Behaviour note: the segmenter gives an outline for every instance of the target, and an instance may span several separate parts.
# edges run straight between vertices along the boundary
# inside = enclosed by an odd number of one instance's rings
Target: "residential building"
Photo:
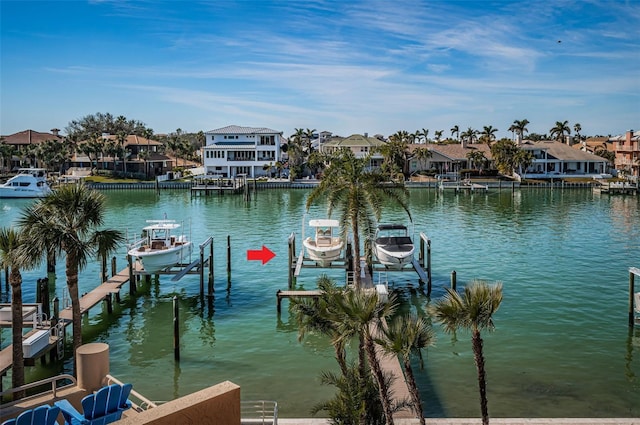
[[[542,179],[576,177],[596,177],[606,173],[607,169],[607,160],[591,153],[575,149],[565,143],[554,141],[535,141],[525,140],[519,146],[520,148],[531,152],[534,158],[532,164],[526,169],[523,177],[533,179]]]
[[[206,174],[227,177],[234,177],[241,174],[245,174],[249,177],[267,176],[270,172],[269,167],[275,167],[276,162],[281,161],[281,148],[283,133],[265,127],[245,127],[234,125],[205,132],[206,139],[202,154],[202,160]]]
[[[615,168],[626,175],[635,177],[636,178],[640,177],[640,131],[629,130],[623,135],[617,136],[609,139],[609,141],[613,142],[616,154],[615,161]]]
[[[426,144],[413,144],[409,146],[412,152],[419,148],[426,148],[431,153],[430,157],[423,160],[414,157],[410,160],[409,169],[411,174],[424,170],[435,170],[438,174],[457,173],[464,169],[469,169],[479,164],[472,164],[468,156],[470,152],[481,151],[489,164],[492,160],[490,147],[485,144],[469,144],[462,142],[451,144],[436,144],[432,143]]]
[[[80,142],[80,148],[76,150],[69,163],[69,168],[78,169],[88,169],[95,168],[99,170],[107,170],[129,174],[135,174],[153,177],[164,174],[178,165],[175,159],[163,153],[164,147],[163,143],[136,135],[128,135],[124,141],[123,145],[125,153],[124,164],[122,159],[109,153],[106,148],[109,143],[118,143],[116,135],[103,134],[102,139],[105,149],[91,158],[83,152],[81,147],[84,142]]]
[[[34,154],[33,149],[45,141],[52,140],[63,143],[65,139],[59,133],[60,130],[53,128],[50,133],[38,132],[30,129],[15,133],[10,135],[0,136],[2,143],[7,145],[12,151],[11,158],[2,158],[0,165],[0,171],[10,171],[25,166],[46,167]]]
[[[345,138],[339,137],[334,137],[320,145],[320,151],[323,153],[330,154],[338,149],[345,148],[351,149],[356,158],[363,158],[371,153],[370,166],[373,167],[380,167],[384,158],[378,150],[379,147],[385,145],[386,142],[383,141],[374,137],[369,137],[367,132],[363,134],[365,135],[355,134]]]

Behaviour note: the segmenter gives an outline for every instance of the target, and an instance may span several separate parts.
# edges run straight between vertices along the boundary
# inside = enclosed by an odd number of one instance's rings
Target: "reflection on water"
[[[639,330],[627,331],[628,267],[640,265],[640,210],[638,198],[599,196],[587,190],[508,190],[460,195],[415,189],[410,198],[415,238],[422,231],[432,239],[433,299],[442,295],[455,269],[459,288],[474,278],[503,281],[505,298],[495,318],[496,332],[484,334],[490,414],[495,417],[640,417],[640,361]],[[154,400],[167,400],[228,379],[240,385],[245,399],[277,399],[282,417],[309,416],[309,407],[331,396],[332,389],[319,384],[319,371],[337,369],[330,343],[320,336],[312,336],[299,343],[296,325],[285,300],[281,317],[276,316],[276,291],[287,287],[287,236],[296,231],[299,246],[307,192],[303,190],[259,191],[248,204],[239,196],[190,197],[188,191],[123,191],[105,192],[108,208],[105,225],[137,234],[147,218],[167,217],[191,223],[193,240],[198,243],[213,235],[215,251],[215,299],[200,298],[198,276],[188,275],[178,283],[163,275],[159,282],[143,283],[135,299],[130,300],[125,289],[122,302],[110,315],[98,308],[92,311],[84,327],[84,340],[109,342],[112,374],[134,383],[137,390]],[[437,327],[438,343],[424,353],[424,369],[414,362],[427,416],[478,417],[477,380],[469,334],[446,335]],[[388,281],[402,302],[402,309],[423,313],[429,300],[413,273],[387,273]],[[173,296],[178,296],[180,311],[181,353],[179,364],[173,360]],[[14,223],[26,201],[0,199],[0,223]],[[265,266],[246,260],[246,251],[264,245],[276,253],[276,257]],[[44,268],[24,272],[24,301],[34,301],[36,279],[44,276]],[[81,293],[98,284],[99,265],[91,262],[81,274]],[[319,270],[303,269],[297,286],[313,290]],[[386,205],[382,221],[407,223],[402,210]],[[29,378],[59,372],[60,366],[29,368]],[[56,294],[61,298],[65,280],[62,261],[58,261]],[[232,237],[232,273],[226,274],[226,236]],[[306,218],[326,216],[324,207],[314,205]],[[124,268],[125,248],[117,254],[118,269]],[[0,342],[4,347],[10,339],[9,330],[0,332]],[[343,273],[332,269],[328,274],[342,280]],[[3,283],[0,298],[8,296]],[[11,377],[4,377],[3,384],[8,387]],[[70,371],[69,360],[63,366]]]

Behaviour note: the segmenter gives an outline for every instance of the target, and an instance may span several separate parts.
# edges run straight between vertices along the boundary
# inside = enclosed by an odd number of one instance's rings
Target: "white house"
[[[281,145],[283,133],[267,128],[242,127],[234,125],[205,132],[206,140],[205,145],[202,151],[205,173],[227,177],[234,177],[240,174],[245,174],[250,177],[266,176],[270,171],[264,169],[264,165],[275,167],[275,163],[281,160]]]
[[[526,178],[537,178],[542,179],[551,178],[580,177],[593,177],[606,173],[607,160],[591,153],[585,152],[571,148],[569,145],[555,141],[524,141],[519,147],[532,153],[534,157],[532,164],[528,167],[525,173]]]

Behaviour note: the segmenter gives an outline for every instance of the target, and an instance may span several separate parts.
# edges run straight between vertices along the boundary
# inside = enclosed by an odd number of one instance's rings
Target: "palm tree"
[[[22,289],[22,278],[20,270],[24,265],[24,261],[19,256],[20,239],[21,237],[19,232],[11,228],[0,228],[0,269],[10,268],[9,281],[11,288],[12,336],[12,388],[17,388],[25,384],[24,367],[23,342],[23,312]],[[14,399],[19,399],[25,396],[25,391],[14,392]]]
[[[125,146],[127,139],[127,134],[123,132],[121,132],[116,135],[118,156],[122,159],[123,163],[123,173],[126,177],[127,168],[126,170],[126,151]]]
[[[476,137],[478,133],[479,132],[471,127],[469,127],[466,131],[459,135],[462,140],[466,140],[469,144],[473,144],[476,139]]]
[[[360,232],[364,232],[366,244],[372,239],[375,229],[374,220],[379,220],[382,212],[382,201],[388,199],[396,202],[404,209],[411,218],[407,203],[408,191],[405,187],[392,187],[386,184],[384,176],[377,171],[369,169],[370,155],[362,158],[356,158],[351,149],[341,149],[332,155],[330,164],[325,170],[323,178],[320,183],[309,195],[306,203],[307,211],[315,201],[322,197],[326,197],[329,217],[335,209],[339,209],[342,235],[345,239],[350,228],[353,236],[353,266],[356,288],[360,288],[361,279],[360,250]]]
[[[503,299],[502,284],[498,283],[491,285],[485,281],[475,280],[470,283],[464,288],[464,292],[460,294],[446,287],[447,293],[443,298],[435,302],[431,312],[435,317],[435,319],[443,324],[445,331],[451,333],[460,328],[470,329],[472,333],[472,345],[478,376],[481,410],[483,425],[489,425],[489,418],[486,391],[486,375],[481,330],[494,330],[493,315],[498,309]]]
[[[486,160],[486,158],[483,151],[478,150],[471,150],[466,154],[466,158],[470,160],[474,166],[478,166],[483,164]],[[479,170],[480,168],[481,167],[476,168]]]
[[[338,323],[338,333],[347,340],[351,339],[354,334],[359,336],[361,354],[363,346],[369,366],[378,385],[381,403],[382,403],[387,425],[394,425],[393,414],[394,408],[389,391],[389,383],[384,375],[376,353],[375,340],[376,334],[382,326],[382,322],[393,314],[398,306],[395,297],[390,297],[389,302],[380,302],[377,293],[369,292],[356,288],[356,289],[344,291],[343,296],[335,299]],[[360,375],[362,379],[366,376],[366,372],[361,369]],[[361,358],[360,364],[364,363]]]
[[[489,125],[491,126],[485,126],[484,125],[483,130],[480,134],[482,139],[484,140],[487,145],[490,145],[492,141],[496,138],[495,134],[498,130],[497,128],[493,128],[493,126]]]
[[[580,123],[575,123],[573,128],[574,128],[575,133],[577,134],[577,138],[578,142],[579,142],[581,138],[580,133],[582,129]]]
[[[459,127],[458,125],[455,125],[451,128],[451,132],[452,138],[455,133],[456,135],[456,140],[458,140],[459,132]]]
[[[405,375],[412,401],[414,410],[419,419],[421,425],[425,424],[424,416],[421,399],[411,364],[411,355],[416,353],[422,362],[422,354],[421,350],[435,344],[435,334],[429,322],[424,317],[420,317],[415,314],[405,314],[407,315],[394,316],[388,326],[381,328],[382,337],[375,339],[377,343],[382,346],[383,350],[388,353],[401,357],[403,364]]]
[[[428,159],[432,157],[432,152],[426,147],[419,147],[415,149],[413,153],[413,157],[417,159],[421,164]]]
[[[528,132],[527,126],[530,122],[526,119],[522,119],[524,120],[514,120],[513,125],[513,126],[515,133],[519,135],[521,139],[524,137],[524,133]]]
[[[66,253],[66,273],[67,285],[71,302],[73,321],[73,352],[82,344],[81,319],[78,285],[78,271],[86,266],[89,257],[96,254],[104,256],[114,252],[120,242],[124,240],[122,233],[116,230],[98,230],[104,219],[105,199],[103,195],[82,185],[65,185],[48,196],[25,208],[18,222],[24,232],[25,244],[31,247],[29,252],[31,256],[41,258],[52,248],[59,255]]]
[[[153,136],[154,132],[154,130],[150,128],[146,128],[143,134],[145,138],[147,141],[147,145],[146,154],[142,155],[138,155],[144,160],[145,168],[145,176],[148,180],[149,176],[149,173],[148,160],[151,154],[150,145],[150,141]]]
[[[438,130],[434,132],[435,135],[435,139],[436,143],[440,143],[444,130]]]
[[[554,127],[550,129],[550,136],[555,138],[556,141],[564,141],[566,132],[566,135],[570,135],[571,131],[567,120],[563,121],[564,122],[557,121]]]

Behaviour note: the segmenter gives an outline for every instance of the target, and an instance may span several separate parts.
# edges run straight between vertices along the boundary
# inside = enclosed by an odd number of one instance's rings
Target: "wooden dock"
[[[477,192],[481,191],[488,192],[488,185],[482,185],[477,183],[473,183],[466,181],[454,181],[450,182],[439,182],[438,187],[441,191],[446,190],[453,190],[457,193],[464,192]]]
[[[605,184],[601,184],[598,186],[594,186],[594,191],[602,194],[617,195],[638,195],[640,192],[639,185],[630,183],[622,182],[610,182]]]

